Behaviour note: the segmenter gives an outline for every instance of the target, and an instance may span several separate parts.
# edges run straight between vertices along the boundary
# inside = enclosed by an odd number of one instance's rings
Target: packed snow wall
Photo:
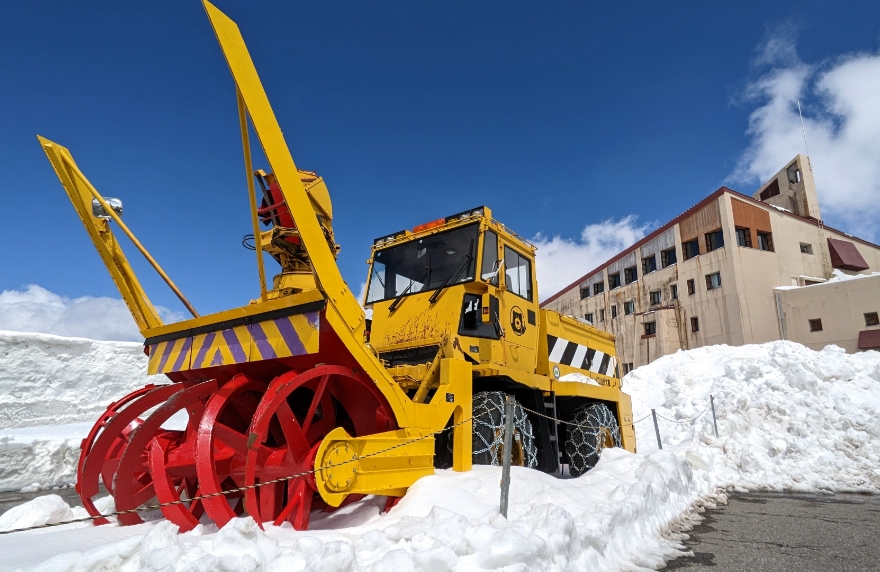
[[[16,428],[94,422],[109,404],[137,388],[149,383],[147,376],[147,360],[141,344],[129,342],[108,342],[43,334],[0,331],[0,429]],[[161,383],[166,380],[161,376],[153,383]]]
[[[635,419],[648,418],[636,424],[638,450],[643,453],[658,448],[650,413],[655,408],[664,449],[673,451],[690,461],[695,470],[708,472],[714,485],[738,490],[851,491],[880,493],[880,352],[872,351],[849,354],[833,344],[818,352],[788,340],[734,347],[724,345],[710,346],[668,355],[637,369],[623,379],[623,389],[632,395]],[[719,436],[715,438],[709,399],[714,396]]]

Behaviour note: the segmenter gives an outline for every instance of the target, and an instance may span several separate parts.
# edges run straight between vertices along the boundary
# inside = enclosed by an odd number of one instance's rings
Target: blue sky
[[[767,152],[774,124],[754,126],[777,93],[760,89],[781,72],[806,69],[801,88],[809,126],[826,130],[830,149],[844,120],[822,89],[823,74],[854,58],[876,59],[880,29],[880,3],[843,1],[590,3],[462,2],[248,2],[217,0],[217,6],[239,23],[299,168],[316,170],[326,179],[333,199],[342,273],[355,291],[366,276],[366,261],[373,238],[484,203],[521,235],[583,247],[586,226],[607,222],[643,233],[652,221],[665,222],[723,184],[751,194],[767,167],[804,150],[790,139]],[[124,199],[126,221],[203,314],[241,305],[258,294],[253,254],[239,245],[250,227],[233,83],[199,1],[57,2],[4,3],[0,9],[0,201],[0,292],[35,284],[65,298],[118,295],[34,137],[37,132],[66,146],[102,194]],[[129,250],[155,303],[181,310],[173,296]],[[857,232],[869,227],[843,210],[831,214],[831,223]],[[573,259],[564,270],[580,276],[589,262]],[[813,157],[817,172],[823,163],[818,150]]]

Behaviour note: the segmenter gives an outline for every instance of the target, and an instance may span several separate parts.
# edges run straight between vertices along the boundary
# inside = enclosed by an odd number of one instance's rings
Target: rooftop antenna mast
[[[801,101],[797,100],[797,105],[802,126],[802,132],[805,144],[806,153],[811,170],[812,168],[810,156],[808,147],[806,134],[805,132],[805,128],[800,102]]]

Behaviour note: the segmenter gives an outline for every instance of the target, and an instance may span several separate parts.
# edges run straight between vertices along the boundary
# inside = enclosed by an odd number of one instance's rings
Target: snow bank
[[[147,358],[143,353],[142,344],[127,342],[105,342],[43,334],[0,331],[0,428],[16,428],[86,422],[94,422],[109,404],[137,388],[149,383],[147,376]]]
[[[0,430],[0,491],[21,490],[30,491],[73,484],[80,452],[80,443],[91,428],[92,423],[78,423],[51,427],[35,427]]]
[[[181,536],[167,521],[142,525],[145,535],[53,557],[36,569],[64,571],[73,570],[284,570],[297,571],[412,570],[443,571],[456,569],[559,570],[653,570],[681,553],[681,535],[674,532],[694,519],[694,503],[709,492],[709,484],[693,475],[689,465],[667,451],[635,455],[618,449],[606,451],[595,469],[579,479],[562,480],[531,470],[513,467],[509,521],[498,514],[500,468],[479,466],[469,473],[440,472],[417,482],[395,509],[383,516],[378,515],[380,499],[368,498],[326,518],[325,525],[361,523],[346,529],[297,532],[287,527],[269,527],[263,533],[250,518],[236,519],[217,533],[209,524]],[[41,541],[42,533],[17,534],[19,546]],[[0,537],[0,552],[6,538]]]
[[[72,509],[59,495],[51,494],[36,498],[26,503],[12,508],[0,516],[0,531],[6,531],[21,528],[62,522],[81,517],[86,516],[86,511],[80,507]]]
[[[698,471],[704,471],[715,485],[741,490],[845,491],[880,492],[880,355],[877,351],[848,354],[834,345],[817,352],[793,342],[780,341],[739,347],[711,346],[669,355],[637,369],[624,378],[624,390],[632,395],[635,420],[649,414],[652,407],[660,415],[676,422],[658,419],[664,447],[689,460]],[[635,425],[640,452],[658,448],[650,418]],[[719,435],[715,439],[710,411],[693,423],[680,422],[702,413],[708,405],[710,393],[715,398]]]

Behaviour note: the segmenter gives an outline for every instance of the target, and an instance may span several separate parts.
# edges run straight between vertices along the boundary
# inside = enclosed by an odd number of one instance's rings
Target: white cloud
[[[127,307],[121,299],[87,296],[73,299],[65,298],[36,285],[28,285],[22,290],[9,290],[0,292],[0,330],[44,333],[101,340],[124,341],[144,341]],[[164,322],[180,321],[184,316],[159,305],[157,310]]]
[[[619,220],[609,219],[599,223],[589,224],[583,228],[580,238],[576,240],[561,237],[557,234],[548,239],[542,232],[535,236],[533,242],[538,248],[536,264],[540,299],[544,300],[644,237],[657,224],[653,223],[638,224],[636,215],[629,215]]]
[[[798,59],[794,35],[790,28],[783,28],[764,44],[755,63],[763,73],[746,87],[746,100],[759,105],[751,113],[747,132],[750,142],[730,177],[731,181],[757,185],[765,181],[785,165],[794,155],[805,151],[802,129],[796,102],[801,101],[808,144],[823,218],[832,225],[869,240],[880,238],[876,221],[880,211],[880,53],[850,54],[818,64],[809,64]]]

